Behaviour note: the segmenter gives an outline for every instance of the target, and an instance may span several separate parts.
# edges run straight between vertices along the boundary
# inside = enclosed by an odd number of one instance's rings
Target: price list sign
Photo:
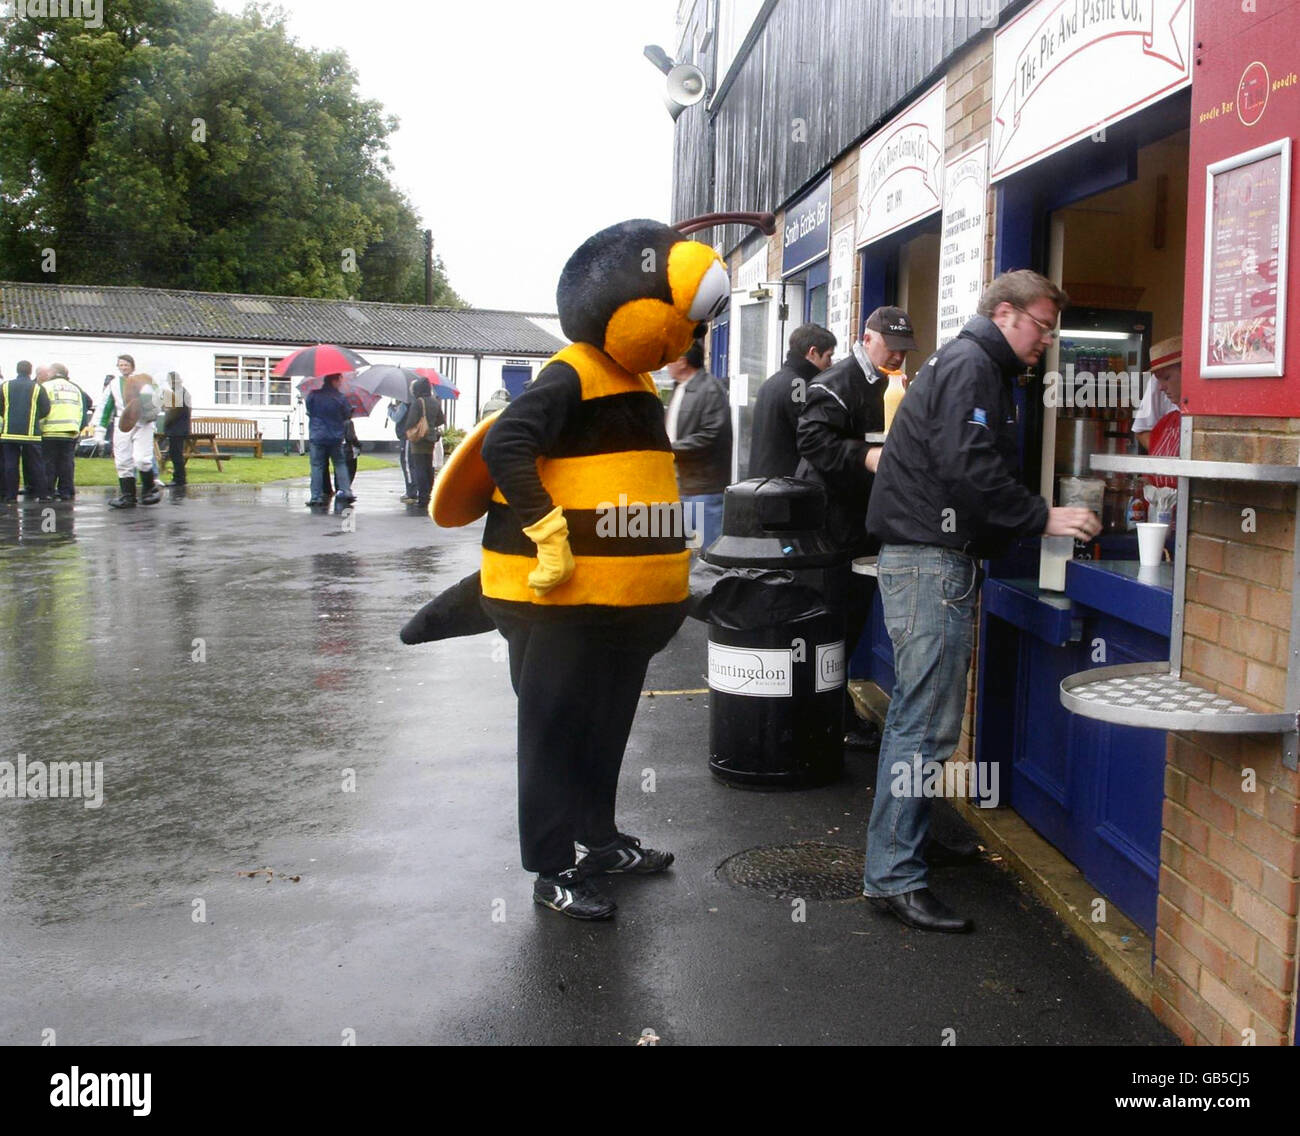
[[[939,270],[937,344],[940,348],[955,337],[968,320],[975,315],[984,282],[984,254],[988,181],[988,144],[983,143],[946,166],[942,234]]]
[[[1285,330],[1290,146],[1289,137],[1208,166],[1204,302],[1201,372],[1203,377],[1273,377],[1282,375]]]

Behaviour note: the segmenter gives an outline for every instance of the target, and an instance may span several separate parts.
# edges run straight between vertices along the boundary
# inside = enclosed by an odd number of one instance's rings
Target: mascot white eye
[[[687,317],[693,321],[707,321],[718,315],[727,304],[729,297],[729,280],[724,266],[714,263],[701,280]]]

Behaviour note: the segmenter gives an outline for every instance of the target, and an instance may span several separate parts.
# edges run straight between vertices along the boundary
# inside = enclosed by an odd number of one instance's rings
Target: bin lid
[[[826,496],[824,488],[816,483],[790,477],[749,479],[730,486],[725,491],[722,535],[702,554],[709,563],[727,567],[820,567],[840,563],[846,556],[833,545],[825,534]]]

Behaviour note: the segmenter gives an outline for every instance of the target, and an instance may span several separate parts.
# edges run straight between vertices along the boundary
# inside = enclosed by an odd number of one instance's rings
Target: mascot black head
[[[585,240],[563,268],[557,291],[557,308],[564,333],[570,340],[595,346],[632,374],[653,371],[680,357],[728,302],[729,282],[725,264],[710,246],[685,238],[680,231],[651,220],[629,220],[610,227]]]

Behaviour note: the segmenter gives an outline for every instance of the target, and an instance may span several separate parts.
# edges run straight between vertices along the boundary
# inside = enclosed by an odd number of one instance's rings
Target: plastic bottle
[[[883,371],[888,377],[888,386],[883,396],[884,418],[884,431],[888,433],[897,410],[906,392],[903,385],[904,371]]]
[[[1128,505],[1126,529],[1131,532],[1137,532],[1136,525],[1147,520],[1148,505],[1144,495],[1144,482],[1135,474],[1130,483],[1130,497]]]

